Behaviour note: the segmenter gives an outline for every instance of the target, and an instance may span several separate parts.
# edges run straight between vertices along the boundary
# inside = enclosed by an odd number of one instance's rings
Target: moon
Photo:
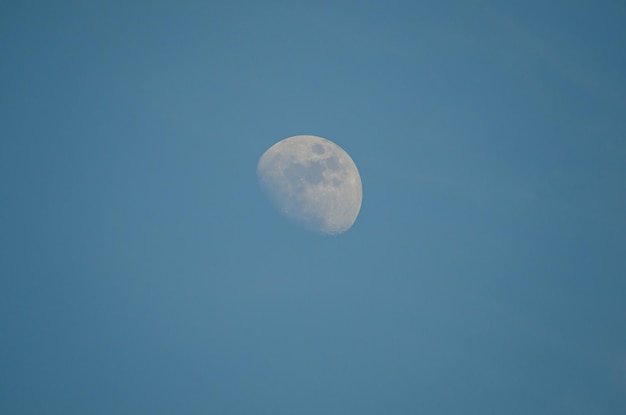
[[[320,137],[309,135],[300,135],[287,138],[271,146],[260,158],[257,168],[257,173],[261,186],[277,208],[284,216],[311,231],[322,234],[339,234],[348,230],[354,223],[360,211],[362,200],[362,183],[357,167],[347,152],[331,141]]]

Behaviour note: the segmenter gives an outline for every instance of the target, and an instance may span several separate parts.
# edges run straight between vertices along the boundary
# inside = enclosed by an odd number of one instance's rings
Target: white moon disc
[[[321,137],[306,135],[301,135],[284,139],[273,145],[263,154],[258,163],[257,172],[261,185],[277,207],[285,216],[310,230],[324,234],[336,234],[345,232],[353,225],[360,211],[362,200],[362,185],[359,173],[355,164],[348,154],[340,147],[334,143]]]

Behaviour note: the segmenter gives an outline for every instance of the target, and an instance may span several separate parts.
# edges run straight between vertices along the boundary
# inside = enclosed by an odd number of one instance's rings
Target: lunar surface
[[[348,154],[340,147],[334,143],[321,137],[306,135],[301,135],[284,139],[273,145],[263,154],[258,163],[257,172],[261,185],[279,211],[286,217],[312,231],[323,234],[337,234],[345,232],[353,225],[360,211],[362,200],[362,185],[359,173],[355,164]]]

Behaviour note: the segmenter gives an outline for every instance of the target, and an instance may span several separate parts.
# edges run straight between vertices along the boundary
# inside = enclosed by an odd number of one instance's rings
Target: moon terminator
[[[310,230],[323,234],[338,234],[347,231],[354,223],[359,213],[362,200],[362,184],[358,170],[352,159],[341,147],[324,138],[308,135],[301,135],[284,139],[271,147],[263,154],[258,163],[257,172],[261,185],[280,212],[288,218]]]

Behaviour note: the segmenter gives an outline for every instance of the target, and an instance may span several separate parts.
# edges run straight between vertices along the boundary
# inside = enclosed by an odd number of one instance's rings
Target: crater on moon
[[[306,166],[301,164],[293,164],[287,167],[284,172],[285,177],[289,180],[295,180],[296,182],[302,179],[310,183],[315,184],[319,183],[323,180],[323,176],[324,166],[319,162],[313,162],[310,166]]]
[[[352,226],[356,219],[360,210],[362,199],[362,186],[360,176],[354,162],[344,150],[333,142],[320,137],[302,135],[285,139],[270,147],[260,158],[257,168],[257,172],[261,185],[280,212],[288,218],[310,230],[324,234],[336,234],[344,232]]]

